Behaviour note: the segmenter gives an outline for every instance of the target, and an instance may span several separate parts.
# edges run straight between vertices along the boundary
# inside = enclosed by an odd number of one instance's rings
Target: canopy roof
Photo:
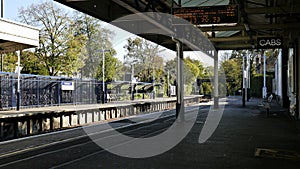
[[[257,38],[262,37],[282,37],[286,46],[290,45],[299,34],[300,20],[300,14],[299,10],[300,4],[300,0],[217,0],[146,0],[79,0],[54,0],[56,1],[100,19],[107,22],[110,22],[116,19],[129,14],[143,12],[160,12],[172,14],[172,7],[179,7],[179,3],[180,1],[183,7],[191,7],[223,5],[233,4],[238,5],[239,22],[230,24],[195,25],[212,41],[217,50],[225,50],[229,49],[233,50],[242,49],[257,48]],[[174,50],[175,45],[171,45],[170,37],[164,37],[152,35],[144,35],[145,38]]]
[[[0,18],[0,53],[4,53],[9,52],[20,50],[28,48],[37,47],[39,44],[39,29],[34,27],[19,23],[11,21],[6,19]]]

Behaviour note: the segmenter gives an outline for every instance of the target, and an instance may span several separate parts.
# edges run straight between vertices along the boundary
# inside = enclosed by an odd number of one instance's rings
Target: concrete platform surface
[[[261,99],[252,98],[246,103],[246,107],[242,107],[241,97],[229,97],[222,119],[217,129],[210,139],[202,144],[198,143],[199,134],[203,126],[202,120],[205,120],[206,117],[198,117],[197,122],[188,135],[182,142],[172,149],[160,155],[149,158],[141,159],[133,159],[121,157],[107,153],[97,157],[93,157],[89,162],[89,166],[97,166],[97,168],[117,168],[136,169],[140,168],[157,169],[296,169],[300,168],[300,136],[296,128],[296,122],[287,116],[287,110],[278,105],[275,100],[272,103],[271,113],[270,117],[266,117],[266,111],[258,108]],[[254,156],[257,148],[275,150],[280,150],[284,153],[278,154],[270,154],[266,153],[259,157]],[[84,168],[89,167],[83,163],[77,163],[66,168],[79,167]]]
[[[210,138],[205,142],[201,144],[198,142],[199,136],[205,122],[209,106],[199,107],[197,119],[193,127],[187,136],[177,145],[173,148],[161,154],[146,158],[129,158],[116,155],[102,149],[87,138],[76,141],[72,141],[42,149],[6,158],[0,159],[0,164],[5,168],[68,168],[72,169],[79,168],[83,169],[87,168],[114,169],[296,169],[300,168],[300,137],[296,121],[287,115],[287,110],[281,107],[274,100],[271,105],[271,114],[268,118],[265,110],[259,108],[260,99],[252,98],[246,103],[246,107],[242,107],[241,96],[227,97],[223,116],[216,130]],[[85,133],[81,130],[74,130],[61,133],[14,142],[1,144],[0,149],[19,146],[39,144],[43,142],[48,142],[64,138],[69,138]],[[173,121],[161,121],[147,129],[140,130],[132,130],[132,134],[138,136],[144,132],[155,130]],[[105,133],[103,136],[99,135],[99,138],[105,138]],[[5,160],[10,160],[9,166]]]

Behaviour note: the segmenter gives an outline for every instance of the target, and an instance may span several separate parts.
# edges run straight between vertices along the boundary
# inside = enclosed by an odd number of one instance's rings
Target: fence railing
[[[21,108],[32,107],[52,106],[56,106],[70,104],[90,104],[101,103],[102,95],[102,83],[94,79],[86,79],[45,76],[23,74],[20,78],[20,104]],[[0,72],[0,92],[1,96],[0,101],[0,109],[4,110],[7,109],[15,109],[17,102],[17,75],[13,73]],[[69,90],[62,90],[62,82],[72,82],[68,84],[71,84],[73,89]]]

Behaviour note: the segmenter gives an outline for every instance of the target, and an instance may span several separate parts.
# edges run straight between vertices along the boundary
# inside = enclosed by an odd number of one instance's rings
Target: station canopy
[[[6,19],[0,18],[0,29],[1,27],[0,34],[0,53],[4,53],[16,51],[25,49],[30,48],[37,47],[39,44],[39,29],[25,24],[19,23],[12,21]]]
[[[299,10],[300,4],[300,0],[214,0],[54,0],[58,2],[82,12],[86,13],[103,21],[110,22],[116,19],[129,14],[144,12],[159,12],[171,14],[177,11],[179,7],[186,8],[193,8],[206,9],[203,11],[213,11],[203,14],[204,13],[197,15],[200,17],[207,15],[202,22],[195,22],[193,24],[201,30],[214,45],[217,50],[229,50],[250,49],[257,48],[257,39],[268,37],[278,37],[282,38],[283,42],[286,46],[293,43],[294,39],[299,36],[300,20],[300,14]],[[225,15],[220,16],[215,13],[221,8],[234,4],[237,20],[231,23],[223,23],[222,21],[228,21]],[[174,50],[174,44],[171,44],[170,37],[164,37],[152,35],[144,35],[143,37],[161,45]],[[216,22],[203,22],[208,20],[213,18]]]

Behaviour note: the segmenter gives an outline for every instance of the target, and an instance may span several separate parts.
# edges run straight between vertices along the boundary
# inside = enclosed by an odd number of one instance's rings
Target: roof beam
[[[298,30],[300,26],[300,22],[299,24],[291,23],[293,24],[253,24],[250,25],[251,29],[269,30],[270,29],[293,29]],[[245,30],[245,29],[244,25],[228,26],[219,26],[213,25],[215,26],[205,27],[199,27],[200,30],[204,32],[215,31],[232,31],[241,30]]]
[[[244,26],[243,25],[227,26],[219,26],[216,25],[212,26],[208,26],[210,27],[204,26],[198,26],[199,29],[204,32],[213,31],[234,31],[244,29]]]
[[[249,41],[250,39],[250,37],[248,36],[234,36],[232,37],[220,37],[210,38],[208,39],[212,42],[222,42],[237,41]],[[270,36],[267,35],[263,35],[265,36],[253,36],[254,41],[255,40],[260,37],[277,37],[272,35],[271,36],[269,35]]]
[[[217,49],[228,50],[232,50],[247,49],[254,49],[252,48],[256,46],[254,46],[250,44],[229,44],[231,45],[225,44],[216,44],[215,47]]]
[[[248,14],[270,14],[275,13],[279,14],[284,13],[290,13],[288,14],[295,13],[299,13],[299,11],[295,9],[299,9],[300,5],[299,4],[295,4],[297,5],[290,7],[292,6],[275,7],[263,7],[249,8],[245,8],[245,12]]]
[[[251,1],[250,0],[246,0],[247,5],[248,4],[252,4],[260,6],[265,6],[265,4]]]

